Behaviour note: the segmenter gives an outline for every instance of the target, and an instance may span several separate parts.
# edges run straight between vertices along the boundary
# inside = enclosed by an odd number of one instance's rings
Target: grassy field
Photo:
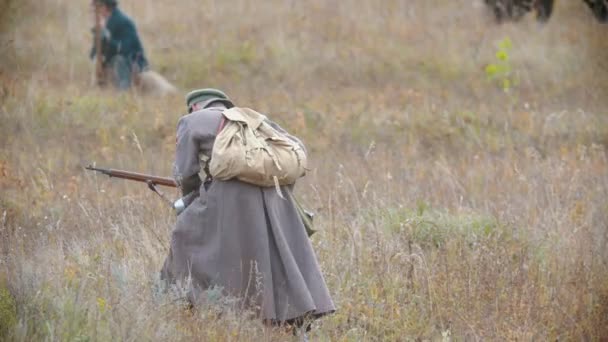
[[[315,325],[310,337],[313,341],[502,340],[602,341],[608,338],[608,54],[607,27],[596,23],[581,1],[558,1],[553,19],[541,27],[530,16],[517,24],[496,25],[479,1],[462,0],[304,1],[120,1],[121,7],[136,21],[151,64],[181,90],[176,96],[161,97],[99,89],[92,85],[93,66],[87,57],[91,42],[91,14],[87,1],[50,0],[38,1],[0,0],[0,340],[31,341],[148,341],[283,341],[292,339],[287,333],[272,330],[218,300],[194,312],[185,309],[182,300],[159,291],[158,273],[168,249],[175,214],[143,185],[97,176],[82,169],[89,163],[169,176],[173,159],[176,122],[184,112],[183,95],[193,88],[211,86],[223,89],[239,104],[263,111],[306,142],[314,169],[298,184],[297,193],[317,214],[313,242],[338,311]]]

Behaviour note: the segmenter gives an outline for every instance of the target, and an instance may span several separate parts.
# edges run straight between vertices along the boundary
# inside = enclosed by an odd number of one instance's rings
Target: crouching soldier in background
[[[89,57],[96,60],[96,73],[97,83],[102,86],[109,82],[122,91],[128,89],[133,85],[145,91],[153,91],[157,93],[176,93],[175,87],[157,73],[150,71],[148,62],[134,22],[119,9],[116,0],[93,0],[96,22],[93,30],[94,41]]]
[[[148,69],[148,62],[145,56],[134,22],[118,8],[116,0],[93,0],[96,16],[96,26],[94,30],[94,43],[89,57],[96,58],[96,63],[101,63],[103,75],[100,75],[101,70],[97,71],[98,83],[111,82],[121,90],[128,89],[140,72]]]

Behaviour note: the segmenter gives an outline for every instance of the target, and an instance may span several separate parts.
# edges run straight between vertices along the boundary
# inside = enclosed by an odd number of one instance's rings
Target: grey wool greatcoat
[[[294,204],[290,186],[281,187],[283,199],[274,187],[265,188],[234,180],[223,181],[213,180],[205,186],[198,182],[197,174],[205,180],[205,172],[201,170],[200,153],[210,156],[222,115],[223,108],[212,107],[191,113],[181,118],[178,124],[176,158],[174,169],[176,180],[182,183],[182,191],[199,190],[199,196],[178,216],[176,226],[172,234],[170,250],[160,275],[170,283],[189,281],[188,295],[191,302],[199,302],[204,294],[203,290],[213,287],[220,287],[226,295],[239,298],[247,307],[259,313],[260,318],[276,322],[287,322],[307,317],[315,318],[334,311],[335,308],[326,285],[310,241]],[[274,123],[276,129],[283,130]]]

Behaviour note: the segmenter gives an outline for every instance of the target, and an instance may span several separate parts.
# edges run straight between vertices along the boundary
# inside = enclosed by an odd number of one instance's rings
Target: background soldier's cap
[[[93,0],[93,3],[97,3],[102,4],[108,6],[117,6],[117,0]]]
[[[232,101],[228,97],[225,93],[220,90],[211,88],[207,88],[190,91],[186,96],[186,104],[190,113],[192,105],[196,103],[203,102],[202,108],[205,108],[213,102],[221,102],[225,104],[227,108],[231,108],[235,106]]]

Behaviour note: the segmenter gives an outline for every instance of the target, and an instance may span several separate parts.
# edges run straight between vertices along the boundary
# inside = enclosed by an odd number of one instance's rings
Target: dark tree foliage
[[[536,9],[536,3],[540,1],[532,0],[485,0],[485,2],[492,10],[494,14],[497,21],[500,22],[507,20],[511,20],[516,21],[520,19],[527,13]],[[545,0],[540,2],[546,2]],[[548,2],[553,2],[552,0]]]
[[[526,14],[530,12],[535,12],[537,20],[541,22],[546,22],[550,17],[552,13],[554,5],[554,0],[485,0],[486,5],[491,9],[497,21],[502,22],[507,20],[516,21],[520,19]],[[591,10],[596,19],[601,22],[608,22],[608,0],[582,0]]]
[[[604,23],[608,22],[608,0],[583,0],[592,11],[597,20]]]

